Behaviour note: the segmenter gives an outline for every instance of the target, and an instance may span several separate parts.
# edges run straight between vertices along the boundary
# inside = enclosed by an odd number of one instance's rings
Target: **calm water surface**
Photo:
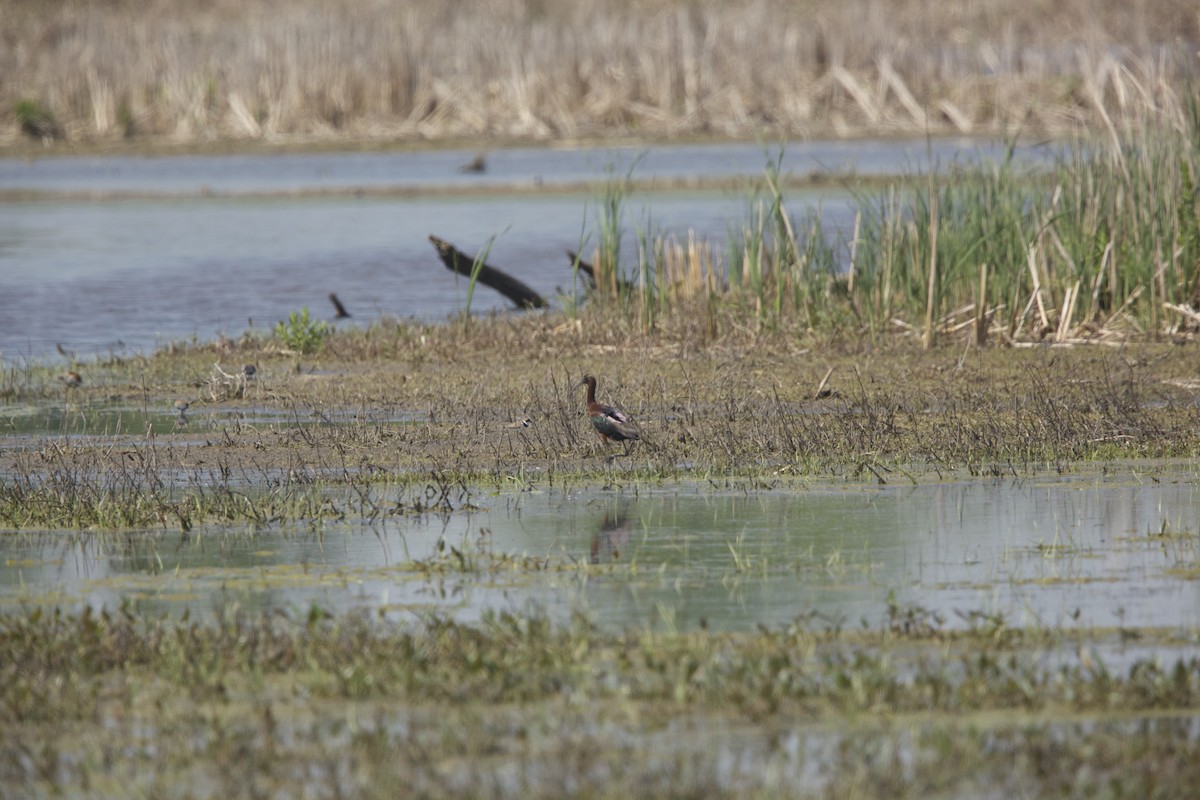
[[[479,510],[424,517],[296,525],[194,529],[190,534],[21,533],[0,537],[0,607],[10,609],[28,604],[116,607],[125,601],[152,613],[210,614],[230,602],[247,609],[364,609],[402,618],[431,610],[471,622],[487,610],[538,610],[560,620],[580,610],[610,628],[750,629],[758,625],[779,626],[808,615],[852,625],[884,623],[889,602],[925,608],[960,626],[968,612],[997,613],[1013,624],[1171,627],[1195,633],[1200,626],[1200,490],[1190,469],[1175,472],[1098,474],[901,486],[803,486],[747,491],[747,487],[686,484],[668,489],[514,492],[472,497]]]
[[[332,318],[328,292],[336,292],[354,317],[347,324],[367,324],[383,315],[435,321],[463,309],[467,284],[443,268],[427,238],[432,233],[475,255],[491,245],[489,260],[551,298],[574,291],[565,250],[593,251],[599,228],[596,191],[563,189],[630,173],[642,181],[758,177],[779,146],[726,144],[585,149],[519,149],[490,152],[485,174],[463,174],[458,168],[475,154],[466,152],[10,159],[0,159],[0,191],[33,191],[43,198],[33,202],[0,201],[0,357],[8,361],[58,359],[58,345],[82,358],[149,351],[170,341],[235,336],[250,327],[266,329],[305,305],[317,318]],[[884,175],[1002,158],[1001,142],[955,140],[797,143],[786,147],[781,163],[784,174]],[[628,196],[623,221],[630,256],[638,236],[664,232],[685,238],[690,230],[722,247],[730,231],[749,220],[747,191],[648,192]],[[835,241],[852,231],[851,197],[842,189],[788,192],[788,211],[798,220],[817,215]],[[473,311],[505,310],[507,301],[483,289],[473,298]],[[1021,147],[1017,158],[1036,164],[1050,155],[1043,147]],[[407,196],[354,195],[355,190],[410,192]]]

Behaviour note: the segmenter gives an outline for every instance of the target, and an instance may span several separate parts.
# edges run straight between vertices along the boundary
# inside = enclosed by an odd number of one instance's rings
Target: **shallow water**
[[[464,174],[457,168],[474,154],[461,151],[283,155],[0,159],[0,190],[37,192],[37,201],[0,200],[0,357],[8,361],[81,359],[150,351],[171,341],[210,340],[220,333],[236,336],[249,327],[268,330],[291,312],[307,306],[317,319],[333,319],[327,293],[335,291],[353,316],[339,325],[366,324],[384,315],[436,322],[464,309],[467,282],[443,268],[427,238],[432,233],[474,255],[490,248],[487,259],[550,299],[576,291],[565,250],[592,253],[598,240],[600,191],[565,189],[628,174],[642,181],[760,178],[768,160],[779,156],[778,146],[721,145],[500,150],[490,154],[485,174]],[[780,165],[784,175],[889,175],[1002,158],[1003,143],[965,139],[796,143],[786,148]],[[749,221],[749,191],[645,191],[626,197],[623,246],[632,260],[638,237],[659,233],[685,238],[692,230],[721,249],[730,232]],[[787,192],[788,210],[800,226],[812,214],[834,241],[846,239],[854,226],[850,195],[842,188]],[[473,312],[504,310],[508,302],[483,288],[472,299]],[[1050,156],[1045,147],[1019,147],[1018,160],[1037,164]],[[404,196],[355,195],[357,189],[371,192],[406,191]]]
[[[667,489],[548,491],[471,494],[476,510],[433,515],[249,528],[209,526],[182,533],[24,533],[0,536],[0,608],[45,604],[115,608],[123,602],[150,613],[209,615],[231,604],[247,609],[363,609],[399,619],[430,611],[473,622],[488,610],[535,610],[560,620],[579,610],[609,628],[745,630],[808,618],[852,626],[885,624],[891,603],[941,616],[949,627],[963,626],[972,611],[1000,615],[1013,625],[1170,628],[1195,634],[1200,625],[1200,490],[1189,467],[1176,468],[1000,480],[952,482],[913,486],[799,485],[773,488],[687,484]]]
[[[337,424],[359,422],[365,419],[377,424],[407,423],[427,419],[428,413],[395,408],[362,410],[323,409],[318,412],[309,408],[273,408],[253,405],[231,408],[192,407],[181,416],[171,403],[132,405],[127,401],[104,401],[90,398],[84,402],[67,395],[57,403],[11,403],[0,405],[0,432],[5,447],[43,447],[47,437],[72,441],[162,434],[219,432],[226,428],[253,427],[314,422]],[[252,385],[247,394],[253,398],[256,388]]]
[[[849,140],[794,142],[781,147],[778,143],[740,143],[522,148],[503,149],[487,153],[485,172],[464,172],[460,168],[477,154],[460,150],[405,152],[274,154],[207,156],[115,156],[0,159],[0,188],[52,194],[131,193],[171,196],[252,195],[362,189],[431,188],[459,190],[571,185],[629,174],[642,181],[760,175],[768,160],[778,160],[783,173],[797,175],[888,175],[1003,158],[1007,143],[995,140],[950,137],[937,139]],[[1018,162],[1041,162],[1047,157],[1044,145],[1022,145],[1014,150]]]

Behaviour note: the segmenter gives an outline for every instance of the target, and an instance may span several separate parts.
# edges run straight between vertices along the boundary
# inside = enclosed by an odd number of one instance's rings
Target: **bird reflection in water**
[[[602,559],[607,562],[619,560],[629,541],[636,520],[631,517],[627,504],[616,510],[606,510],[598,530],[593,534],[590,550],[590,563],[599,564]]]
[[[174,401],[173,408],[177,415],[174,426],[177,430],[187,426],[188,420],[186,413],[190,406],[190,402],[182,398]]]

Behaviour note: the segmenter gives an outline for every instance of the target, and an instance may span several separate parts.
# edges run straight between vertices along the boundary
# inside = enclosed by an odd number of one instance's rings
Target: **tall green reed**
[[[751,188],[746,222],[731,226],[723,249],[639,230],[637,291],[619,292],[621,227],[631,176],[606,184],[598,262],[605,264],[611,283],[605,293],[628,320],[650,325],[674,304],[683,315],[695,310],[685,302],[701,296],[716,321],[714,334],[749,325],[755,330],[836,330],[849,326],[875,336],[901,325],[922,332],[928,343],[940,332],[971,331],[982,343],[990,327],[1005,339],[1063,339],[1142,332],[1161,333],[1190,318],[1182,307],[1200,302],[1200,101],[1193,98],[1180,122],[1128,139],[1069,142],[1041,166],[1022,166],[1015,157],[1017,142],[1011,142],[1003,158],[989,165],[957,165],[903,177],[885,189],[852,191],[856,214],[853,234],[831,237],[822,225],[820,208],[810,209],[797,222],[786,202],[781,154],[768,158],[762,179]]]
[[[594,263],[596,288],[603,295],[618,297],[626,294],[633,285],[621,264],[621,253],[627,214],[628,197],[632,191],[634,171],[646,155],[643,151],[632,161],[623,174],[617,172],[615,165],[607,165],[606,176],[598,203],[598,249]]]
[[[487,241],[483,249],[477,253],[472,263],[470,274],[468,278],[463,314],[464,327],[470,327],[470,312],[474,291],[481,273],[489,256],[497,235],[492,235]]]

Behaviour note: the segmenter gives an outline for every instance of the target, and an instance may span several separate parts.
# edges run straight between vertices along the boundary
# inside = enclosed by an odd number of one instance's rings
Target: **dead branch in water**
[[[330,292],[328,296],[335,309],[335,319],[343,319],[351,317],[351,316],[335,293]]]
[[[573,269],[577,264],[579,272],[583,273],[587,279],[589,291],[595,291],[600,287],[597,278],[595,268],[592,264],[582,259],[578,254],[573,251],[568,249],[566,253]],[[626,292],[632,289],[634,285],[617,277],[615,285],[616,290],[620,293]]]
[[[485,263],[478,265],[477,281],[502,294],[520,308],[548,308],[548,302],[540,295],[521,281]],[[440,258],[448,269],[471,279],[477,260],[456,249],[453,245],[431,234],[428,238],[437,250]]]

